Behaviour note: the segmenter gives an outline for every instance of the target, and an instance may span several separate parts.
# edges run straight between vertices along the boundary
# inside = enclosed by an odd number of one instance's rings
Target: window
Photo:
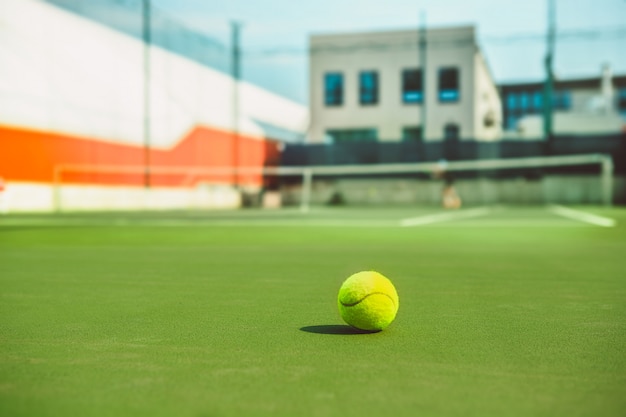
[[[460,97],[459,90],[459,72],[458,68],[450,67],[439,69],[438,89],[440,102],[458,102]]]
[[[360,85],[359,88],[359,98],[360,104],[365,105],[372,105],[378,103],[378,92],[379,88],[378,77],[378,73],[374,71],[364,71],[360,73],[359,80]]]
[[[456,124],[446,124],[444,127],[444,138],[443,151],[445,159],[450,160],[457,159],[459,152],[460,127]]]
[[[518,95],[515,93],[509,93],[507,96],[507,105],[508,109],[516,109],[518,106]]]
[[[617,97],[617,108],[619,113],[623,115],[626,114],[626,88],[620,88]]]
[[[423,87],[422,70],[418,69],[405,69],[402,73],[402,97],[403,103],[422,103],[424,96]]]
[[[517,123],[519,118],[518,116],[513,114],[509,114],[506,119],[506,124],[505,129],[508,130],[516,130],[517,128]]]
[[[529,109],[530,105],[529,93],[523,92],[520,95],[520,107],[524,113],[527,113]]]
[[[325,102],[326,106],[338,106],[343,104],[343,73],[326,73],[324,78],[324,82]]]
[[[361,129],[337,129],[327,130],[326,134],[332,139],[333,143],[347,142],[358,141],[366,141],[370,142],[377,141],[377,129],[371,128],[363,128]]]
[[[569,91],[563,90],[561,91],[556,91],[553,95],[553,108],[556,110],[567,110],[571,108],[571,95]]]
[[[460,130],[458,125],[454,124],[446,124],[444,127],[444,140],[447,141],[458,141],[459,139],[459,132]]]
[[[541,91],[535,91],[532,96],[532,105],[533,109],[537,112],[541,112],[543,108],[543,92]]]
[[[410,127],[404,127],[403,129],[402,140],[406,142],[418,142],[422,141],[422,127],[420,126],[412,126]]]

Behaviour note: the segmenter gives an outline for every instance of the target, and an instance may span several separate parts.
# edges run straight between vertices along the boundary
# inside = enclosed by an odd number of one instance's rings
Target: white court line
[[[493,209],[489,207],[481,207],[477,208],[452,212],[440,213],[410,218],[402,219],[399,224],[403,227],[409,227],[420,226],[449,221],[463,219],[478,217],[486,215],[493,211]]]
[[[550,205],[550,211],[560,216],[583,222],[603,227],[613,227],[616,225],[616,221],[614,219],[593,214],[578,210],[571,209],[563,206],[557,205]]]
[[[18,226],[27,227],[49,226],[60,227],[204,227],[208,226],[217,227],[333,227],[368,228],[389,228],[398,226],[396,221],[388,220],[343,220],[339,219],[301,220],[296,219],[290,220],[249,220],[244,218],[239,220],[233,219],[224,220],[220,219],[198,220],[177,220],[163,219],[141,220],[137,221],[124,219],[113,219],[109,221],[83,220],[78,221],[54,220],[50,221],[46,220],[12,221],[0,222],[0,230],[4,227]]]
[[[170,221],[157,223],[156,226],[173,227],[191,227],[202,226],[225,227],[330,227],[334,228],[341,227],[366,228],[382,228],[397,227],[396,223],[389,221],[357,221],[335,220],[290,221],[288,220],[283,221],[279,220],[274,221],[252,220],[230,220],[226,221],[208,221],[192,223],[193,222],[186,222]],[[137,224],[128,223],[127,226],[151,226],[150,224],[136,223]]]

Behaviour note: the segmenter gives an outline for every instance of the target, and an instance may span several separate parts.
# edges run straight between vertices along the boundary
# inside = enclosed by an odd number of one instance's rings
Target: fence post
[[[603,204],[609,207],[612,205],[613,197],[613,164],[612,157],[609,155],[603,157],[602,164],[602,194]]]
[[[308,212],[310,207],[310,203],[312,188],[312,177],[313,173],[311,168],[306,168],[303,172],[303,179],[301,199],[301,204],[300,208],[301,212]]]

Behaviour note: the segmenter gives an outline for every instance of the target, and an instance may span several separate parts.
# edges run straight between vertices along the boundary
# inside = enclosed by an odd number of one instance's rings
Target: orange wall
[[[47,183],[53,183],[55,166],[62,164],[128,166],[139,167],[145,164],[144,148],[140,146],[121,144],[57,133],[52,133],[13,127],[0,126],[0,176],[8,182],[13,181]],[[267,140],[261,140],[241,135],[236,138],[232,133],[199,125],[191,131],[172,148],[167,150],[154,149],[149,152],[150,167],[185,167],[204,168],[234,166],[234,162],[235,140],[237,144],[238,165],[242,167],[258,167],[277,164],[279,159],[278,143]],[[144,176],[141,172],[134,173],[108,173],[64,172],[60,180],[64,183],[127,185],[144,186]],[[200,181],[233,184],[235,177],[231,175],[189,176],[185,174],[153,173],[150,177],[150,184],[156,186],[193,186]],[[262,185],[263,180],[261,175],[242,175],[237,179],[240,184]]]

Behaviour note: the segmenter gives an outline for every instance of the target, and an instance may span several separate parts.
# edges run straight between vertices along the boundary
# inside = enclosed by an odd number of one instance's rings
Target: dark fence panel
[[[469,160],[526,157],[599,153],[612,155],[616,172],[622,174],[626,173],[626,134],[598,136],[558,136],[548,143],[542,140],[484,142],[464,140],[454,144],[454,150],[449,143],[438,141],[425,143],[413,142],[384,142],[358,141],[335,144],[287,144],[282,155],[282,166],[365,164],[423,162],[434,162],[442,159],[455,160]]]

